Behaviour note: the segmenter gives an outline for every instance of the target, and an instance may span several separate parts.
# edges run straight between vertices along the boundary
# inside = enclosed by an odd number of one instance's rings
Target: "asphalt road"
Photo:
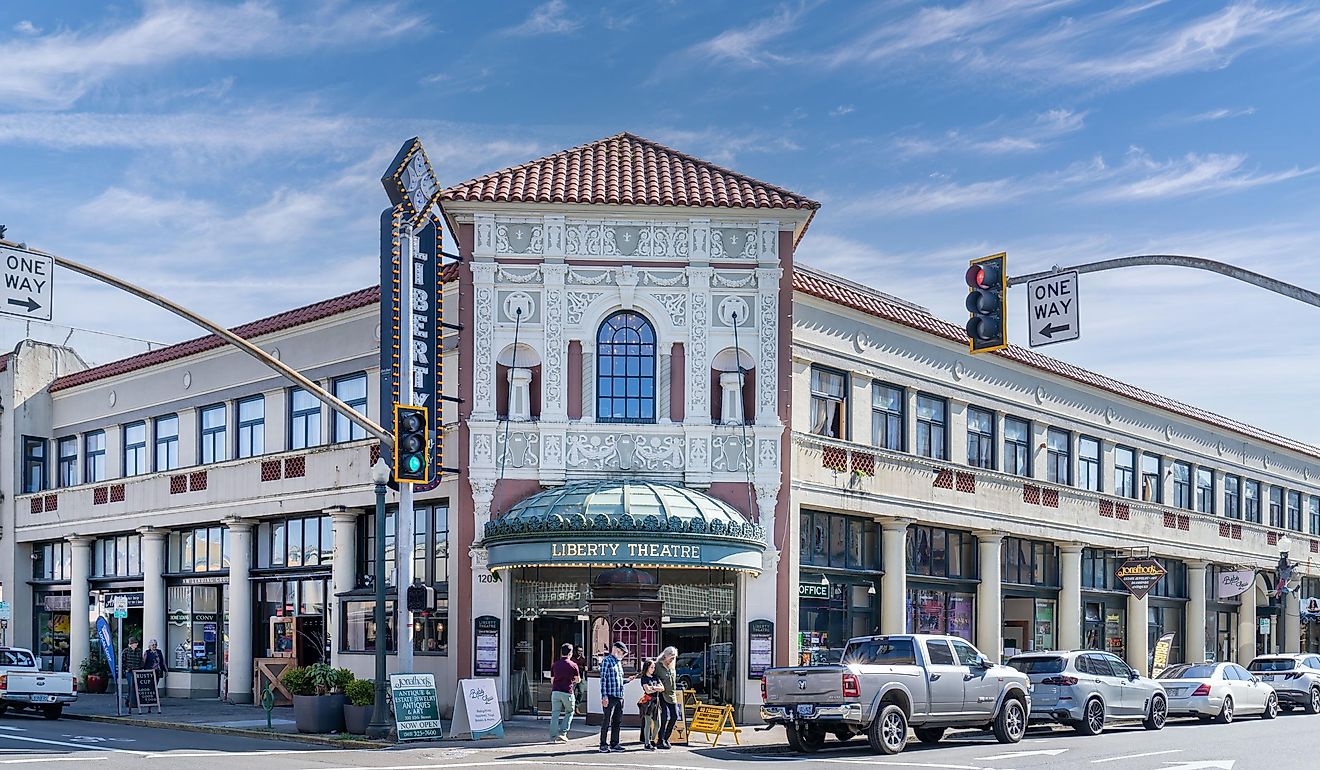
[[[92,770],[335,770],[357,768],[384,770],[454,770],[462,768],[525,770],[596,767],[635,770],[700,770],[723,767],[812,770],[831,770],[849,765],[944,770],[1055,770],[1065,768],[1104,770],[1288,770],[1320,767],[1320,754],[1312,737],[1320,728],[1320,717],[1293,713],[1268,722],[1250,717],[1227,726],[1175,719],[1160,733],[1132,727],[1112,727],[1099,737],[1083,737],[1069,730],[1033,729],[1022,743],[1003,747],[987,734],[964,731],[931,748],[911,740],[905,753],[892,757],[873,756],[862,743],[830,744],[828,749],[810,756],[794,755],[778,744],[726,749],[680,748],[665,752],[643,752],[634,742],[627,753],[603,755],[596,752],[593,738],[576,739],[572,744],[506,748],[453,744],[371,751],[336,749],[278,741],[70,720],[53,721],[10,715],[0,719],[0,768],[35,769],[65,765]]]

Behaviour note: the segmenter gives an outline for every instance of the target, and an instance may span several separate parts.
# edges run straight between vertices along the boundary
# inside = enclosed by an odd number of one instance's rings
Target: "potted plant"
[[[112,673],[103,652],[98,646],[91,647],[88,657],[83,660],[80,665],[80,672],[84,678],[84,691],[90,693],[105,693],[112,678]]]
[[[345,693],[348,701],[343,707],[345,727],[346,732],[353,734],[365,734],[371,719],[374,706],[375,684],[373,680],[355,679],[345,686]]]
[[[299,732],[306,734],[340,732],[344,727],[343,706],[346,700],[341,688],[347,683],[344,674],[352,675],[344,669],[334,669],[322,662],[303,668],[294,668],[287,670],[281,675],[281,679],[292,695],[296,727]]]

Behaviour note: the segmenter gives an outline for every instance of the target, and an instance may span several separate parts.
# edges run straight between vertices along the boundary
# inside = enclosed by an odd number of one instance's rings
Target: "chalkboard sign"
[[[160,707],[159,696],[155,671],[148,669],[143,670],[135,670],[131,672],[135,705],[139,709],[145,709],[156,708],[159,713]]]

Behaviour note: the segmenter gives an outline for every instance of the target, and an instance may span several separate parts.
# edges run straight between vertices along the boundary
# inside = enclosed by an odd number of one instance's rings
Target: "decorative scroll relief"
[[[548,283],[544,292],[545,311],[543,315],[545,342],[544,360],[545,364],[544,379],[545,407],[556,414],[562,414],[566,408],[563,394],[565,379],[564,370],[565,343],[563,339],[564,298],[565,292],[559,283],[563,279],[560,275],[557,282]]]
[[[710,323],[710,297],[708,288],[712,271],[708,268],[689,268],[689,279],[692,290],[690,302],[690,327],[688,357],[688,374],[689,382],[687,395],[692,417],[702,418],[709,415],[709,384],[708,331]]]
[[[778,286],[781,270],[776,268],[768,269],[763,268],[756,271],[758,279],[758,295],[759,361],[760,371],[757,379],[758,395],[758,420],[771,420],[776,415],[779,356],[778,314],[779,306]]]
[[[524,284],[538,282],[541,278],[539,267],[528,270],[512,270],[501,266],[497,271],[497,281],[504,283]]]
[[[474,432],[472,446],[472,464],[477,467],[493,467],[495,457],[492,442],[492,436],[488,433],[478,433]]]
[[[711,441],[713,449],[711,460],[711,470],[717,472],[743,473],[749,470],[748,463],[752,442],[751,438],[744,440],[741,435],[716,435]]]
[[[539,254],[544,253],[544,228],[543,224],[519,223],[498,223],[495,227],[495,247],[497,253],[506,254]]]
[[[565,315],[566,323],[570,325],[580,324],[587,308],[597,299],[601,296],[601,292],[590,292],[568,291],[566,295],[566,301],[567,309]]]
[[[711,258],[742,259],[756,260],[760,255],[756,230],[752,228],[724,226],[713,227],[711,229]]]
[[[669,223],[621,223],[568,220],[565,224],[565,254],[569,256],[648,257],[686,259],[689,252],[689,233],[687,224]]]
[[[643,284],[664,287],[684,286],[688,282],[686,281],[687,275],[682,271],[655,271],[643,270],[641,273]]]
[[[685,464],[683,437],[676,435],[656,435],[621,433],[568,433],[566,437],[567,449],[565,455],[566,467],[578,470],[605,470],[675,472],[684,470]]]
[[[587,271],[579,271],[569,267],[567,271],[567,278],[569,283],[580,285],[588,285],[592,286],[610,283],[613,277],[613,271],[609,270]]]
[[[553,434],[544,436],[542,452],[543,465],[551,467],[559,467],[563,465],[563,436],[556,434]]]
[[[713,273],[711,282],[713,287],[735,289],[744,288],[752,284],[756,279],[756,273],[748,271],[744,274],[732,273]]]
[[[687,307],[687,293],[657,293],[650,296],[661,304],[666,310],[674,327],[686,327]]]
[[[541,438],[538,433],[529,431],[510,431],[506,437],[504,430],[497,430],[496,438],[498,450],[505,468],[514,469],[534,468],[539,465]]]
[[[758,443],[756,464],[758,469],[777,469],[779,465],[779,442],[774,439],[760,439]]]
[[[494,379],[493,354],[493,335],[495,292],[491,284],[494,278],[495,266],[489,263],[472,263],[471,268],[474,276],[475,294],[474,318],[475,322],[474,356],[475,360],[473,373],[474,391],[474,413],[478,415],[494,413],[493,383]]]

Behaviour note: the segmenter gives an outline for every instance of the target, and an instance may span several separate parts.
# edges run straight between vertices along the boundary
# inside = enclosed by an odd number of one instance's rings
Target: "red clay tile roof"
[[[1320,459],[1320,448],[1179,402],[1017,346],[1011,346],[994,354],[1018,363],[1078,382],[1131,400],[1205,423],[1209,425]],[[794,290],[842,305],[864,313],[964,345],[968,345],[968,337],[962,328],[933,316],[921,309],[896,303],[869,289],[820,271],[798,264],[794,272]]]
[[[820,204],[782,188],[767,184],[626,132],[466,181],[444,190],[444,200],[465,201],[607,204],[746,208],[818,209]]]

